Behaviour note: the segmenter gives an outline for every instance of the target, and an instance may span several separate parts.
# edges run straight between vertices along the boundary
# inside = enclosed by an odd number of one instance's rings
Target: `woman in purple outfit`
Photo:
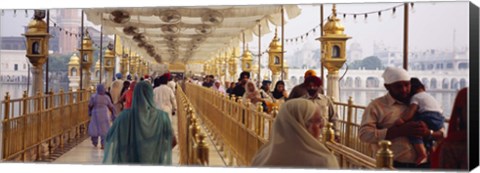
[[[98,144],[98,137],[101,137],[101,149],[105,148],[104,147],[104,141],[108,131],[110,127],[110,123],[108,115],[108,111],[111,110],[111,119],[113,123],[116,113],[113,105],[110,99],[106,94],[104,85],[100,84],[97,87],[97,93],[93,95],[90,99],[89,104],[89,115],[91,116],[89,125],[88,130],[88,135],[91,136],[92,143],[96,148]]]

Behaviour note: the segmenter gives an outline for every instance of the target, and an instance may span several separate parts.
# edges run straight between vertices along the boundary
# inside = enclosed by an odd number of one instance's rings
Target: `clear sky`
[[[468,1],[461,2],[415,2],[413,9],[410,13],[409,30],[409,49],[413,50],[440,49],[452,49],[453,43],[453,37],[454,29],[456,34],[455,45],[459,48],[468,46]],[[378,14],[370,14],[365,22],[364,15],[359,15],[355,20],[352,15],[345,18],[338,16],[345,27],[345,33],[353,38],[348,41],[348,45],[354,42],[359,42],[363,50],[363,56],[372,55],[374,42],[382,42],[387,46],[401,51],[403,42],[403,6],[396,9],[395,15],[392,15],[392,10],[383,12],[379,20]],[[309,31],[320,23],[320,6],[304,5],[300,6],[302,10],[302,14],[292,20],[287,21],[285,28],[285,38],[293,38],[302,35]],[[13,10],[4,10],[4,14],[1,17],[1,36],[20,36],[23,32],[23,28],[31,18],[26,16],[24,10],[17,10],[16,17],[14,17]],[[354,13],[362,13],[384,9],[398,5],[401,3],[384,2],[382,3],[349,3],[337,4],[337,12]],[[306,39],[292,43],[286,43],[285,48],[288,55],[305,46],[310,47],[319,47],[319,42],[314,39],[319,37],[318,28],[315,33],[310,33]],[[262,37],[262,50],[265,50],[273,37],[273,32]],[[249,43],[252,50],[256,50],[258,45],[257,38],[253,37],[253,41]],[[331,5],[327,4],[324,7],[324,15],[325,17],[331,14]],[[29,17],[33,12],[29,10]],[[274,25],[270,28],[274,31]]]

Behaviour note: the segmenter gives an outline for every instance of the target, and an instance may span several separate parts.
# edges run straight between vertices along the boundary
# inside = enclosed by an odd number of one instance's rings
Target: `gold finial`
[[[332,12],[333,16],[337,17],[336,16],[336,6],[337,5],[333,4]]]

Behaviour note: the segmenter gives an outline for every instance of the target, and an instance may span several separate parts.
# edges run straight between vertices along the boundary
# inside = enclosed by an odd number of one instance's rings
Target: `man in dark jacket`
[[[237,97],[243,97],[243,96],[245,92],[245,85],[248,81],[250,77],[250,73],[245,71],[244,71],[240,74],[237,85],[235,87],[232,92],[233,95]]]

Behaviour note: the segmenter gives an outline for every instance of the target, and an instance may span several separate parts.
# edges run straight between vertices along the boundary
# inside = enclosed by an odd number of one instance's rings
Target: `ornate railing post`
[[[324,130],[323,141],[324,143],[329,142],[334,142],[335,140],[335,133],[333,129],[333,123],[328,122]]]
[[[27,117],[28,105],[28,99],[27,101],[28,96],[27,91],[24,91],[22,98],[22,109],[23,125],[24,123],[23,130],[23,141],[22,145],[23,147],[23,151],[22,158],[24,162],[28,160],[27,158],[27,154],[26,150],[27,146],[27,130],[28,132],[30,126],[27,125],[27,120],[29,117],[28,115]]]
[[[350,96],[348,101],[347,114],[346,132],[344,132],[345,138],[345,145],[349,147],[353,146],[352,145],[350,142],[352,141],[351,138],[352,129],[351,131],[352,122],[353,106],[353,100],[351,96]]]
[[[205,137],[206,137],[204,133],[197,133],[196,136],[197,142],[195,148],[195,159],[201,162],[200,163],[200,164],[205,166],[209,164],[209,149],[207,144],[205,141]],[[197,128],[201,128],[198,126],[197,124]]]
[[[190,125],[189,129],[188,142],[189,154],[188,158],[189,158],[188,164],[193,164],[195,163],[194,146],[193,148],[194,142],[195,144],[194,138],[197,132],[196,130],[197,130],[196,126],[197,126],[196,118],[192,116],[191,119],[192,124]]]
[[[379,142],[380,148],[377,152],[376,157],[376,164],[377,168],[382,169],[393,169],[393,152],[390,150],[391,142],[386,140],[383,140]]]
[[[263,111],[263,107],[261,102],[257,102],[257,115],[254,119],[255,127],[255,131],[257,135],[261,135],[262,130],[261,127],[261,115]]]
[[[7,140],[9,136],[9,123],[8,123],[10,112],[10,97],[9,92],[6,92],[4,104],[4,111],[3,130],[3,151],[3,157],[1,158],[6,159],[7,155],[8,152],[9,154],[8,148],[9,150],[9,145],[7,142]]]

